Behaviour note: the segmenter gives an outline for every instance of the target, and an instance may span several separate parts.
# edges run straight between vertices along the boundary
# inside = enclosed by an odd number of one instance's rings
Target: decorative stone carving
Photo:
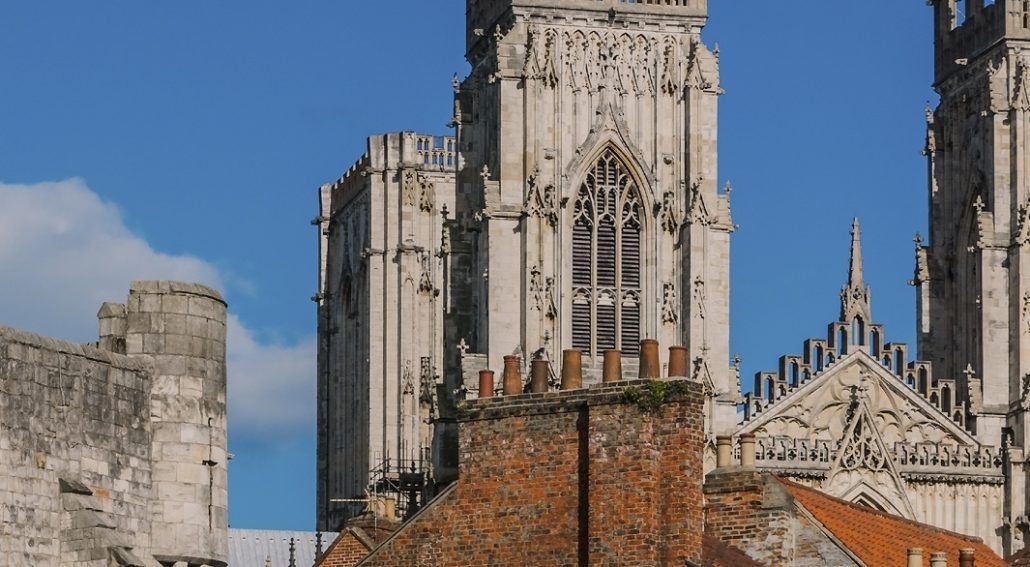
[[[557,317],[558,309],[555,294],[555,282],[553,277],[548,277],[546,280],[546,306],[547,310],[545,314],[549,319],[553,320]]]
[[[533,309],[539,311],[543,310],[545,290],[543,285],[541,272],[539,266],[533,266],[530,271],[530,295],[533,301]]]
[[[1017,215],[1016,228],[1014,232],[1014,244],[1021,246],[1025,246],[1030,245],[1030,196],[1018,207]]]
[[[431,266],[432,258],[428,252],[419,252],[419,259],[421,271],[419,282],[419,293],[428,294],[432,293],[436,289],[433,283]]]
[[[665,282],[663,285],[663,295],[662,314],[663,322],[669,324],[674,324],[678,322],[680,309],[678,296],[674,282]]]
[[[712,87],[711,83],[706,79],[702,68],[701,55],[703,47],[699,37],[692,36],[690,42],[690,52],[687,64],[687,68],[685,84],[688,89],[706,90]]]
[[[409,206],[414,206],[416,202],[416,197],[418,182],[418,173],[413,169],[406,169],[402,171],[402,191],[404,203]]]
[[[523,78],[527,80],[539,80],[545,87],[554,88],[558,82],[558,75],[557,71],[558,65],[557,58],[561,56],[557,47],[558,35],[554,29],[548,29],[542,33],[537,26],[529,26],[526,50],[526,58],[523,70]]]
[[[670,38],[666,38],[663,46],[660,84],[662,92],[666,94],[673,95],[678,92],[680,85],[678,67],[678,44]]]
[[[424,212],[433,212],[435,205],[435,186],[433,182],[424,176],[419,176],[419,207]]]
[[[555,188],[552,184],[542,184],[539,179],[539,169],[529,176],[528,183],[528,189],[525,207],[525,211],[529,216],[539,218],[545,218],[552,227],[557,225],[558,217],[558,207]]]
[[[699,316],[703,319],[706,317],[706,300],[705,283],[701,276],[698,276],[694,281],[693,292],[694,300],[697,306]]]
[[[422,405],[430,408],[435,406],[435,380],[436,374],[433,367],[431,357],[422,357],[420,363],[420,387],[419,400]]]
[[[1011,105],[1013,109],[1024,111],[1030,110],[1030,63],[1025,55],[1017,60],[1015,76],[1012,91]]]
[[[1024,292],[1023,297],[1022,313],[1022,317],[1024,322],[1023,327],[1023,334],[1030,334],[1030,292]]]
[[[703,226],[707,226],[711,224],[713,220],[706,204],[701,190],[704,179],[698,178],[691,184],[690,193],[690,199],[688,215],[688,219],[691,224],[699,224]]]
[[[675,194],[671,191],[664,191],[662,201],[658,208],[657,216],[661,227],[667,232],[674,235],[678,230],[681,224],[680,215],[676,203]]]

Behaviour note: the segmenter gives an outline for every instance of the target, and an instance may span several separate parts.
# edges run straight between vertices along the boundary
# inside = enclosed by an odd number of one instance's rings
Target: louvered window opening
[[[641,207],[638,189],[623,163],[612,151],[607,150],[587,175],[576,197],[573,224],[572,329],[573,347],[587,354],[602,355],[605,349],[619,349],[628,356],[639,355],[641,294]]]

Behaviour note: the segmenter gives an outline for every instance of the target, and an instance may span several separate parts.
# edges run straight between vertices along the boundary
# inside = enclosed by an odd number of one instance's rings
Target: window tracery
[[[601,355],[605,349],[621,349],[625,355],[636,356],[639,350],[641,307],[641,266],[642,206],[638,188],[626,166],[612,150],[607,149],[587,174],[575,198],[573,217],[572,330],[573,347],[588,354]]]

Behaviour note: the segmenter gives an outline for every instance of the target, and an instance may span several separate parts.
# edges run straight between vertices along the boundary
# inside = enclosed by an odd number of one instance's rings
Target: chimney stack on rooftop
[[[932,552],[930,559],[930,567],[947,567],[947,556],[945,552]]]
[[[907,567],[923,567],[923,550],[920,548],[908,548],[908,554]]]
[[[962,548],[959,552],[959,567],[975,567],[975,550],[972,548]]]

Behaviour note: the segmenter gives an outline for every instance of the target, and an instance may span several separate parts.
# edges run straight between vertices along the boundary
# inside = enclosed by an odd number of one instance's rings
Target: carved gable
[[[821,373],[743,425],[739,433],[753,433],[760,437],[786,437],[829,442],[835,446],[842,440],[849,424],[849,409],[856,391],[866,387],[867,404],[880,437],[889,449],[899,442],[913,444],[928,442],[936,444],[976,446],[975,439],[866,353],[859,351],[845,356]]]

